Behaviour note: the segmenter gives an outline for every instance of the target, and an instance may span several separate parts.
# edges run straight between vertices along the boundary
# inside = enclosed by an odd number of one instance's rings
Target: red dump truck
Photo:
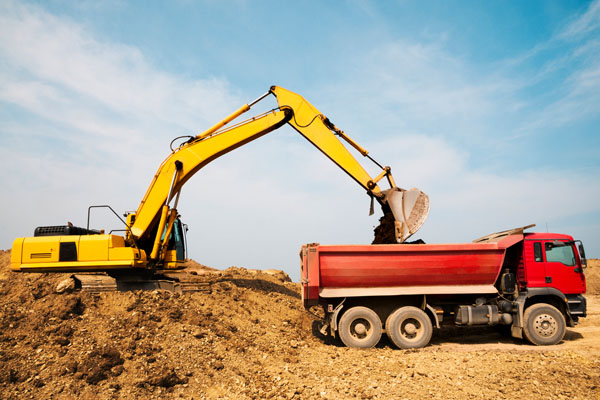
[[[377,345],[384,331],[396,346],[403,349],[418,348],[427,345],[432,335],[433,327],[440,328],[445,325],[463,326],[484,325],[500,325],[514,337],[523,338],[536,345],[551,345],[562,341],[567,326],[574,327],[580,318],[586,317],[585,280],[583,269],[586,265],[583,243],[567,235],[550,233],[524,233],[532,225],[489,235],[466,244],[304,245],[301,251],[302,301],[306,309],[316,306],[323,307],[325,318],[320,332],[338,337],[348,347],[368,348]]]

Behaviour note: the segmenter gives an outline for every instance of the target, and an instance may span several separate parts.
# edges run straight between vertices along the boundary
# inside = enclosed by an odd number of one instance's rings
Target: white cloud
[[[600,0],[595,0],[590,5],[585,13],[577,17],[565,27],[565,28],[559,35],[559,37],[569,39],[592,32],[600,27]]]
[[[369,98],[374,99],[377,109],[389,111],[392,106],[396,112],[417,119],[433,115],[442,115],[471,114],[485,107],[485,101],[474,101],[473,96],[477,96],[481,89],[474,85],[467,85],[462,69],[463,67],[458,59],[451,57],[435,45],[423,45],[398,41],[379,46],[373,49],[353,71],[358,83],[352,87],[361,87],[370,92]]]
[[[102,42],[94,38],[79,25],[67,19],[56,17],[34,6],[9,2],[3,4],[0,16],[0,50],[3,60],[0,77],[0,100],[17,105],[39,116],[89,135],[125,140],[129,138],[139,142],[149,135],[161,134],[161,129],[170,129],[166,137],[207,124],[239,103],[226,82],[210,78],[203,80],[185,80],[153,68],[136,48],[120,44]]]
[[[467,241],[492,232],[537,222],[539,231],[548,222],[554,223],[555,227],[559,228],[576,215],[598,212],[596,199],[600,196],[600,185],[589,184],[597,179],[595,171],[566,171],[551,168],[539,169],[524,168],[504,174],[500,171],[485,172],[480,168],[470,167],[467,154],[445,139],[422,136],[410,136],[405,139],[394,139],[388,140],[375,147],[376,151],[393,165],[397,165],[394,175],[399,186],[411,187],[413,183],[430,196],[431,206],[431,215],[418,235],[429,241]],[[419,149],[415,150],[397,151],[393,149]],[[407,175],[407,182],[403,181],[402,175]]]
[[[187,81],[155,69],[148,63],[138,49],[131,46],[99,41],[86,32],[81,26],[71,21],[53,16],[34,6],[6,3],[0,19],[0,49],[8,66],[20,70],[23,80],[33,79],[60,86],[62,90],[76,94],[86,99],[89,103],[93,102],[123,116],[147,117],[152,116],[155,121],[165,121],[171,125],[175,123],[183,127],[188,127],[199,121],[215,118],[209,110],[227,109],[233,99],[226,83],[215,79],[208,79],[201,81]]]
[[[0,166],[6,175],[3,179],[4,189],[14,195],[2,197],[3,209],[28,209],[27,216],[14,221],[13,229],[4,229],[0,237],[3,246],[8,246],[15,234],[29,234],[35,225],[50,223],[48,216],[85,220],[85,208],[90,204],[105,202],[119,205],[120,210],[135,208],[160,161],[169,153],[168,144],[171,138],[208,126],[242,103],[226,82],[209,77],[203,80],[186,79],[155,69],[135,47],[99,40],[79,24],[67,18],[55,16],[36,6],[7,1],[0,6],[0,102],[17,110],[20,115],[8,115],[0,124],[0,132],[3,145]]]
[[[531,58],[537,57],[540,61],[541,65],[525,87],[541,83],[551,87],[544,93],[545,97],[542,101],[537,103],[530,113],[530,117],[521,128],[521,132],[528,134],[535,134],[549,127],[557,127],[564,126],[597,116],[600,99],[600,42],[598,38],[598,31],[600,27],[600,1],[597,0],[590,4],[586,12],[576,17],[556,34],[544,42],[539,44],[523,58],[516,62],[514,66],[527,62]]]

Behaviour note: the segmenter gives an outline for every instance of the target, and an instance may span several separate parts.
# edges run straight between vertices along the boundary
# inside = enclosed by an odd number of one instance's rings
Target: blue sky
[[[4,191],[0,204],[5,211],[0,234],[0,248],[9,248],[14,237],[31,235],[35,226],[70,222],[85,225],[88,204],[110,204],[120,212],[136,208],[173,137],[201,131],[277,83],[304,96],[384,164],[392,166],[397,183],[404,188],[418,187],[430,195],[432,213],[417,236],[429,242],[466,242],[490,232],[536,223],[538,231],[566,232],[584,241],[589,256],[600,257],[599,155],[600,97],[600,2],[564,1],[430,2],[396,1],[278,2],[272,1],[72,2],[64,1],[20,2],[7,0],[0,3],[0,167]],[[220,159],[199,172],[184,188],[179,209],[189,226],[190,255],[199,262],[216,267],[281,268],[298,279],[298,250],[303,243],[368,243],[378,216],[367,217],[369,199],[356,184],[289,128],[283,128]],[[91,221],[101,229],[119,228],[108,215],[96,214]]]

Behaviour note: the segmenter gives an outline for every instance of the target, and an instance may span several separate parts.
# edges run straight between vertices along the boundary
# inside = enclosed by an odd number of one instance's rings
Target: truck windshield
[[[574,252],[572,246],[568,245],[555,245],[552,243],[545,243],[546,259],[547,262],[559,262],[569,266],[573,266],[576,265]]]

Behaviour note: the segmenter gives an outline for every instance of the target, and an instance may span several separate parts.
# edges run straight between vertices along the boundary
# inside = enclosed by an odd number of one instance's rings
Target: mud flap
[[[333,337],[335,337],[335,333],[338,329],[337,323],[338,317],[339,314],[343,307],[343,303],[345,302],[345,298],[328,316],[328,322],[327,324],[330,329],[331,335]]]
[[[517,311],[513,319],[513,323],[511,326],[511,336],[516,338],[523,339],[523,323],[524,307],[527,295],[522,293],[516,298]]]
[[[436,311],[436,309],[428,304],[426,304],[426,306],[425,311],[430,313],[429,314],[430,318],[435,322],[435,327],[439,329],[440,327],[440,322],[442,321],[443,315],[443,310],[439,315]]]

